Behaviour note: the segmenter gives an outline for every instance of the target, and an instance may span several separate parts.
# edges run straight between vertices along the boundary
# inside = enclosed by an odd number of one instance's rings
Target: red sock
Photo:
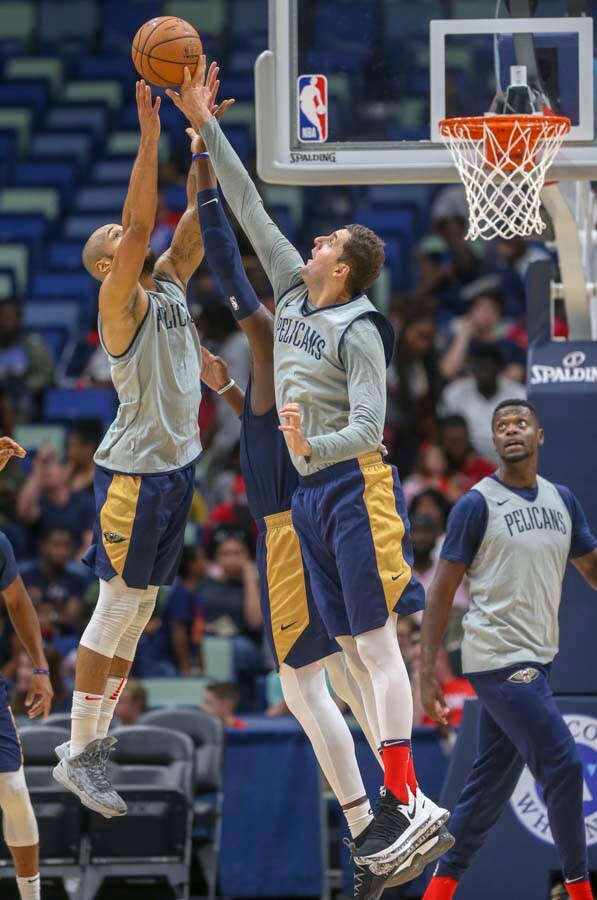
[[[585,880],[581,882],[565,883],[566,889],[570,897],[574,900],[594,900],[594,897],[589,880]]]
[[[387,746],[382,748],[382,758],[384,769],[384,786],[391,790],[392,792],[400,802],[405,804],[409,802],[409,797],[407,788],[408,784],[408,780],[409,760],[411,756],[411,750],[409,742],[395,746]]]
[[[458,882],[451,878],[447,877],[433,877],[423,897],[423,900],[451,900],[458,885]]]
[[[414,765],[414,761],[412,751],[409,758],[407,774],[407,783],[413,795],[416,795],[416,793],[418,786]]]

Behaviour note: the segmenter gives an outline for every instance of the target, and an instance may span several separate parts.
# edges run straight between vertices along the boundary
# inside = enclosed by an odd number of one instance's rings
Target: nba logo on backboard
[[[297,78],[298,136],[300,141],[309,142],[323,142],[327,140],[328,132],[327,78],[323,75],[302,75]]]

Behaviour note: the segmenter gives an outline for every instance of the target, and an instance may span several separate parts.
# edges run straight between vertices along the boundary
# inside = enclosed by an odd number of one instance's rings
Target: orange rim
[[[464,137],[464,132],[468,131],[468,139],[473,140],[482,140],[488,128],[495,135],[501,146],[507,147],[509,136],[516,125],[530,130],[536,140],[545,132],[546,126],[553,126],[549,130],[559,131],[564,126],[564,134],[569,132],[571,125],[570,119],[564,116],[550,115],[489,115],[483,116],[448,118],[441,120],[439,124],[440,134],[446,137]]]

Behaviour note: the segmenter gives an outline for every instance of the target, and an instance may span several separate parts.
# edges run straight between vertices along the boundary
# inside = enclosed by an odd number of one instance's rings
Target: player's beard
[[[154,268],[157,261],[157,254],[153,250],[149,250],[146,255],[143,265],[141,273],[142,276],[152,276]]]

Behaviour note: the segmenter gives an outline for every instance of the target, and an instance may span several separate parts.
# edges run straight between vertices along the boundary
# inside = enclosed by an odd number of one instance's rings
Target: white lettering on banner
[[[559,383],[576,383],[580,382],[591,383],[597,383],[597,366],[568,368],[556,366],[542,365],[536,364],[531,366],[531,374],[530,383],[533,385]]]
[[[565,714],[563,717],[576,743],[583,767],[584,775],[583,806],[587,842],[589,846],[597,844],[597,718],[580,714]],[[510,801],[515,816],[525,829],[539,839],[549,844],[554,844],[547,816],[547,810],[542,791],[535,781],[528,768],[525,767]]]
[[[314,162],[325,162],[336,163],[336,153],[332,151],[327,152],[315,152],[311,153],[303,152],[291,152],[290,157],[291,163]]]

